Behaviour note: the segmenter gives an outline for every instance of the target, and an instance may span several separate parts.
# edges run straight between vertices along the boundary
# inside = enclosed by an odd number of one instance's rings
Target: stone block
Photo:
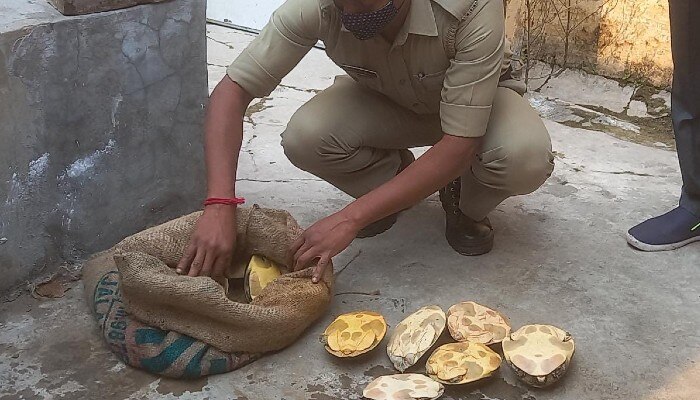
[[[15,0],[0,7],[0,119],[0,292],[30,277],[34,274],[109,247],[127,235],[198,208],[204,192],[204,173],[201,129],[207,95],[205,19],[205,2],[200,0],[179,0],[75,17],[63,16],[47,3],[27,0]]]
[[[47,0],[64,15],[78,15],[115,10],[143,4],[155,3],[169,0]]]

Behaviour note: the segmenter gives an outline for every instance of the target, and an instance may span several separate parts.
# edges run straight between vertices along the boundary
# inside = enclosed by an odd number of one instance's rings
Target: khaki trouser
[[[348,77],[339,76],[332,86],[315,96],[294,114],[282,136],[283,151],[294,165],[325,180],[356,199],[395,177],[401,163],[400,151],[407,148],[434,145],[442,136],[439,114],[417,114],[393,102],[380,94],[364,88]],[[553,171],[553,158],[549,134],[539,116],[522,97],[510,89],[500,87],[495,98],[489,123],[482,144],[469,169],[462,175],[460,207],[464,214],[476,220],[481,220],[501,202],[511,196],[531,193],[542,185]]]

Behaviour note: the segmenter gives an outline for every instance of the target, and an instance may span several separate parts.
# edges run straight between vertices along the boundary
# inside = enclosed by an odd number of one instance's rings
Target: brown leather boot
[[[366,238],[375,236],[384,232],[391,228],[397,221],[399,213],[394,213],[365,227],[358,232],[357,238]],[[400,151],[401,161],[401,165],[397,172],[397,175],[410,165],[415,159],[415,157],[411,151],[406,149]]]
[[[460,254],[467,256],[481,255],[489,252],[493,248],[494,235],[492,226],[488,218],[485,218],[481,221],[475,221],[462,213],[459,207],[461,184],[459,177],[440,190],[439,195],[443,208],[446,214],[446,222],[445,235],[448,242],[453,249]]]

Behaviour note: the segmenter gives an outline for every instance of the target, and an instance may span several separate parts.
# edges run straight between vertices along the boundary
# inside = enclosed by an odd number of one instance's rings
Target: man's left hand
[[[325,270],[330,263],[332,258],[347,248],[357,235],[360,228],[357,224],[347,217],[341,211],[320,220],[307,229],[303,233],[292,245],[290,249],[290,255],[294,272],[308,267],[315,260],[319,260],[313,272],[312,281],[315,283],[319,282]]]

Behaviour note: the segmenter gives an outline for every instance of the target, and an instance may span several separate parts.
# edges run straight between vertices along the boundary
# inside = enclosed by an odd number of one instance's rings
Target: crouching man
[[[316,175],[356,199],[350,205],[310,226],[290,250],[297,270],[318,259],[315,281],[332,258],[346,248],[356,237],[372,237],[392,227],[399,213],[439,190],[446,217],[446,239],[453,249],[463,255],[479,255],[491,251],[495,233],[486,215],[507,197],[531,193],[543,184],[553,170],[550,136],[538,115],[516,91],[510,88],[504,29],[504,8],[502,0],[388,0],[289,0],[274,13],[268,25],[230,66],[212,94],[206,122],[205,142],[209,198],[234,199],[238,154],[241,148],[244,113],[252,99],[268,96],[285,76],[320,39],[328,56],[347,73],[300,108],[292,117],[282,135],[283,151],[295,166]],[[178,270],[191,276],[222,274],[235,246],[235,205],[212,202],[206,208]],[[432,146],[425,154],[416,160],[409,149],[420,146]]]

